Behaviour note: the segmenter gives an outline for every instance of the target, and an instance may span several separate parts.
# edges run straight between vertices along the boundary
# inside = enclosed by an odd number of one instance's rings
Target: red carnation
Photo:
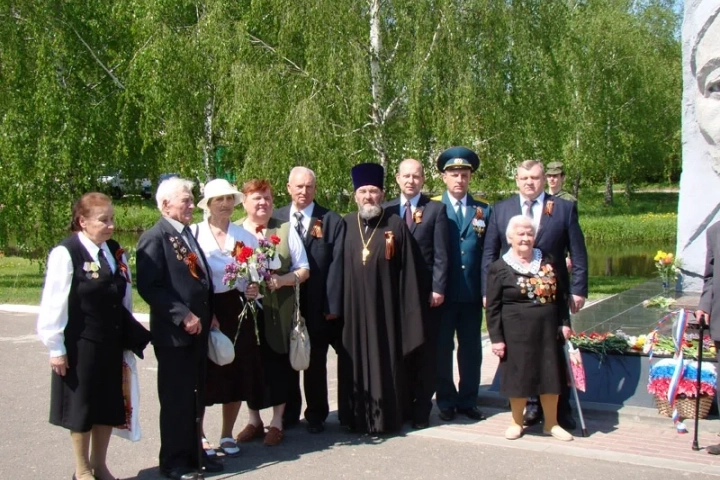
[[[277,245],[281,242],[281,239],[276,235],[271,235],[269,239],[272,244]]]
[[[236,258],[239,263],[245,263],[253,253],[253,249],[249,247],[243,246],[240,250]]]

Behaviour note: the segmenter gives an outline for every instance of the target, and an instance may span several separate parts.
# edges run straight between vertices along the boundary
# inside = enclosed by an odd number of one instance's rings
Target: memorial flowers
[[[663,284],[663,288],[667,289],[674,284],[678,276],[681,263],[679,259],[675,258],[674,254],[658,250],[658,251],[654,258],[655,265]]]
[[[254,249],[237,241],[232,253],[234,261],[225,265],[225,273],[222,281],[226,285],[234,289],[238,282],[243,282],[247,285],[257,283],[264,294],[268,294],[267,283],[275,269],[280,268],[280,263],[277,257],[277,246],[281,240],[276,235],[272,235],[268,238],[262,237],[258,239],[258,246]],[[239,316],[238,328],[234,340],[234,344],[237,340],[243,319],[248,315],[252,315],[255,331],[256,339],[259,345],[259,334],[257,324],[257,307],[254,301],[246,301]]]

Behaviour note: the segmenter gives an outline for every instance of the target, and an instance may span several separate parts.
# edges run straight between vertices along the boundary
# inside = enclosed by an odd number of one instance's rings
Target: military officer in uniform
[[[481,420],[485,418],[477,405],[477,392],[480,381],[482,304],[481,265],[485,230],[490,214],[490,208],[488,203],[474,199],[468,192],[471,174],[479,167],[479,159],[476,153],[466,147],[452,147],[441,153],[437,160],[437,165],[447,189],[438,200],[445,204],[448,220],[448,277],[444,303],[441,307],[441,317],[438,336],[436,400],[442,421],[452,421],[458,413],[474,420]],[[453,376],[453,356],[455,335],[458,341],[457,356],[460,380],[456,389]]]
[[[553,195],[558,198],[560,198],[574,202],[578,200],[571,194],[563,189],[563,185],[565,181],[565,174],[562,162],[552,162],[548,164],[546,175],[549,191]]]

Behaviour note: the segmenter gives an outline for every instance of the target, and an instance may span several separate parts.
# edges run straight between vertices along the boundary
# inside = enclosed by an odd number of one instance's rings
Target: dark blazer
[[[157,346],[191,346],[194,338],[183,329],[182,321],[190,311],[200,318],[202,329],[201,335],[207,337],[212,317],[212,279],[205,273],[207,266],[203,252],[199,251],[199,261],[204,262],[205,271],[198,266],[196,272],[199,278],[193,277],[188,266],[183,259],[178,259],[179,249],[186,248],[188,252],[192,252],[176,229],[165,219],[161,218],[152,228],[143,233],[139,240],[137,248],[137,286],[139,294],[150,305],[150,329],[153,339],[153,344]]]
[[[445,295],[447,283],[449,266],[448,253],[448,219],[445,207],[442,203],[433,200],[422,194],[418,201],[414,221],[409,228],[416,247],[420,255],[416,256],[418,271],[426,274],[422,282],[423,288],[430,288],[428,293],[433,292]],[[389,212],[400,216],[400,197],[387,202],[384,206]],[[421,216],[417,214],[418,211],[422,212]],[[419,216],[420,222],[415,221]]]
[[[315,203],[313,209],[308,229],[303,240],[310,267],[310,277],[301,286],[301,309],[309,325],[316,319],[324,319],[325,314],[341,316],[343,311],[343,247],[345,235],[345,225],[341,217],[336,213]],[[273,217],[283,222],[288,222],[290,218],[290,204],[273,211]],[[313,237],[313,227],[316,223],[322,232],[321,238]]]
[[[482,272],[481,268],[484,236],[487,226],[474,226],[473,221],[477,215],[481,217],[482,225],[487,225],[488,219],[492,217],[490,206],[486,203],[475,199],[468,193],[467,197],[466,212],[462,224],[459,224],[454,203],[445,191],[440,198],[445,206],[448,219],[449,259],[449,271],[448,284],[446,290],[446,302],[482,303],[481,286]]]
[[[535,238],[535,247],[554,258],[554,268],[562,278],[565,285],[569,285],[569,294],[588,297],[588,259],[584,236],[579,223],[576,203],[553,196],[546,193],[539,228]],[[490,265],[504,254],[509,248],[506,236],[506,230],[511,217],[522,214],[519,195],[515,194],[509,198],[495,204],[486,235],[482,263],[483,285],[483,297],[485,293],[485,280]],[[569,283],[569,275],[565,259],[568,251],[572,260],[572,284]],[[552,213],[548,215],[548,203],[553,200]]]
[[[720,263],[714,261],[716,254],[720,252],[720,221],[710,226],[706,231],[707,250],[706,259],[706,265],[704,275],[704,284],[698,307],[698,309],[710,314],[710,331],[712,339],[716,341],[720,341]]]

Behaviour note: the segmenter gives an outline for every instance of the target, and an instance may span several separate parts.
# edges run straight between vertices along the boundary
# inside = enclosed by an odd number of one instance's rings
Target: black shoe
[[[720,455],[720,444],[716,444],[718,445],[711,445],[707,447],[706,448],[708,454],[715,455]]]
[[[457,412],[464,415],[473,420],[479,421],[487,419],[486,418],[479,408],[476,406],[468,409],[458,409]]]
[[[537,404],[527,403],[523,419],[523,424],[526,426],[532,426],[538,424],[541,420],[542,416],[539,408]]]
[[[175,480],[194,480],[196,477],[196,473],[194,470],[186,468],[179,468],[167,470],[161,468],[160,472],[164,477]]]
[[[220,461],[208,458],[203,460],[203,470],[210,473],[216,473],[224,471],[224,465]]]
[[[427,421],[423,421],[417,422],[419,421],[413,421],[411,425],[412,429],[419,430],[429,428],[429,422]]]
[[[577,427],[576,422],[570,414],[564,414],[558,416],[558,423],[564,430],[569,431],[574,431]]]
[[[451,409],[440,409],[439,418],[444,421],[451,421],[455,419],[456,414],[454,409],[450,408]]]
[[[308,423],[307,427],[306,427],[308,432],[312,434],[318,434],[324,432],[325,428],[323,424],[321,423]]]

